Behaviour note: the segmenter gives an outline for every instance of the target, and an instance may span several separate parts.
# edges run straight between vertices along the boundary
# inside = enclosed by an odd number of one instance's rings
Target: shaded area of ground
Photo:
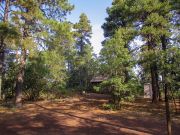
[[[101,107],[102,104],[107,102],[108,97],[103,95],[91,94],[87,94],[80,97],[76,97],[64,99],[59,101],[45,101],[27,104],[25,104],[23,108],[19,110],[14,109],[0,108],[0,135],[166,135],[166,128],[164,114],[161,104],[157,105],[152,105],[149,101],[143,100],[144,101],[139,100],[133,103],[126,103],[121,111],[114,111],[102,110]],[[180,122],[178,117],[174,117],[173,124],[173,131],[174,135],[179,135],[180,131]]]

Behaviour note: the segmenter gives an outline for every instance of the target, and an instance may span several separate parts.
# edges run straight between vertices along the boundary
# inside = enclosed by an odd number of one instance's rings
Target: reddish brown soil
[[[162,110],[163,105],[153,105],[149,102],[144,100],[142,101],[139,100],[133,103],[125,103],[121,111],[114,111],[102,110],[100,106],[107,101],[107,97],[101,95],[91,94],[87,94],[89,95],[78,97],[68,98],[63,100],[57,101],[43,101],[34,103],[24,104],[23,109],[16,109],[0,108],[0,135],[166,135],[166,129],[164,113],[163,108]],[[173,129],[173,135],[180,135],[180,120],[178,116],[174,116],[173,123],[172,121]]]

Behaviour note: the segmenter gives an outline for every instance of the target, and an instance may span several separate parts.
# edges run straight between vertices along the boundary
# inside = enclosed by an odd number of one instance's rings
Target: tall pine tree
[[[75,77],[78,77],[74,80],[76,80],[79,87],[83,88],[87,88],[87,87],[89,83],[89,78],[88,63],[91,61],[92,57],[92,49],[90,40],[92,32],[92,28],[89,21],[87,15],[83,13],[80,15],[80,19],[79,22],[74,25],[75,35],[75,37],[76,43],[75,43],[77,51],[77,55],[76,60],[75,59],[77,65],[75,66],[76,74],[79,74]]]

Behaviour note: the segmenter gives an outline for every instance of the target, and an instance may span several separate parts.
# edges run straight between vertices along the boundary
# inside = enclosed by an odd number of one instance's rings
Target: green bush
[[[100,92],[100,87],[98,86],[93,86],[93,90],[98,93]]]
[[[124,101],[128,101],[134,99],[134,97],[132,93],[128,88],[128,85],[124,83],[122,79],[120,78],[119,78],[115,77],[117,78],[112,78],[108,80],[103,82],[101,85],[101,89],[105,89],[104,88],[109,90],[110,93],[112,98],[111,102],[116,105],[117,108],[120,108],[121,106],[121,102]]]
[[[130,90],[131,94],[132,94],[136,97],[142,95],[143,95],[144,91],[143,90],[143,85],[140,84],[137,79],[132,79],[127,83],[127,88]]]
[[[103,109],[108,110],[116,110],[116,108],[117,110],[116,105],[109,103],[108,104],[104,104],[102,105]]]

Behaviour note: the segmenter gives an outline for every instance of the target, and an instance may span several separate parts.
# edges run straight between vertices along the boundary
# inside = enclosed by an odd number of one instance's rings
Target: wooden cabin
[[[108,77],[100,76],[95,76],[97,77],[93,77],[90,82],[92,85],[98,85],[104,81],[108,79]]]

